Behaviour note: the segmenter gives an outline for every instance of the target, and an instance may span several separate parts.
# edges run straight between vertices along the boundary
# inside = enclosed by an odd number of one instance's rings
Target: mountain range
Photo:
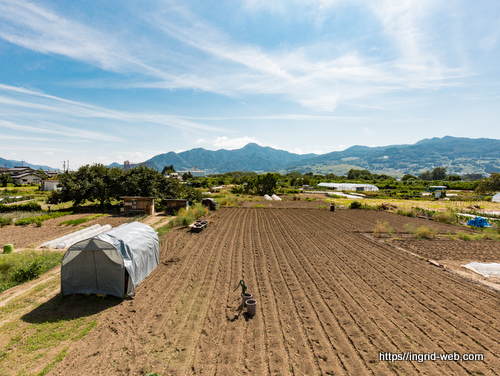
[[[414,144],[404,145],[391,145],[379,147],[353,146],[343,151],[336,151],[322,155],[312,154],[300,155],[251,143],[240,149],[232,150],[223,149],[215,151],[198,148],[179,153],[171,152],[154,156],[145,162],[152,162],[161,170],[164,166],[173,165],[176,170],[192,170],[194,166],[209,173],[222,173],[232,171],[254,171],[258,172],[275,171],[283,173],[294,171],[305,172],[345,174],[351,168],[366,169],[372,172],[400,176],[407,173],[416,174],[425,170],[431,170],[436,167],[446,167],[448,174],[483,173],[500,172],[500,140],[483,138],[475,139],[446,136],[442,138],[423,139]]]
[[[32,167],[30,168],[37,169],[41,168],[44,170],[58,170],[48,166],[42,165],[37,165],[28,163],[25,161],[8,160],[0,157],[0,167],[4,167],[11,168],[19,166]]]
[[[383,173],[395,176],[401,176],[408,173],[415,174],[438,167],[446,167],[448,174],[488,173],[500,172],[500,140],[484,138],[476,139],[446,136],[442,138],[424,139],[413,144],[380,146],[382,147],[353,146],[345,150],[320,155],[316,154],[298,154],[250,143],[240,149],[228,150],[223,149],[215,151],[198,148],[178,153],[172,152],[157,155],[143,162],[148,166],[154,166],[161,171],[164,166],[173,165],[177,171],[191,170],[195,167],[209,174],[237,171],[276,172],[285,173],[293,171],[304,173],[311,172],[320,174],[333,173],[339,175],[345,174],[351,168],[368,170],[374,173]],[[47,166],[43,166],[0,158],[0,166],[13,167],[23,164],[32,168],[53,169]],[[111,166],[124,166],[114,162]]]

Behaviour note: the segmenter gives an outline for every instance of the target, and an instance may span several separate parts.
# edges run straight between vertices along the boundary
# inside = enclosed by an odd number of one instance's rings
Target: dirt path
[[[176,228],[163,237],[159,267],[138,287],[136,297],[110,309],[101,316],[98,326],[70,348],[66,357],[50,374],[103,374],[110,375],[156,373],[163,375],[219,374],[300,375],[384,375],[417,374],[440,375],[500,375],[500,295],[442,270],[384,243],[367,238],[362,232],[373,232],[376,218],[389,221],[396,231],[402,231],[407,220],[419,224],[424,220],[368,211],[337,211],[301,209],[226,208],[211,216],[209,228],[197,234]],[[394,363],[380,359],[380,352],[483,354],[485,361],[400,361]],[[241,307],[239,293],[233,290],[243,278],[258,303],[256,316],[250,318]],[[441,224],[432,224],[445,231],[456,227]]]

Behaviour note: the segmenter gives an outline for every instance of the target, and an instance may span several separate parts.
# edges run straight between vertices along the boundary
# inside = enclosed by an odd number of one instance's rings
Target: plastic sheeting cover
[[[492,197],[492,202],[500,203],[500,193],[498,193],[496,194]]]
[[[108,294],[122,297],[124,293],[125,268],[129,275],[129,284],[126,293],[131,296],[135,295],[135,289],[143,279],[147,277],[157,266],[159,262],[159,242],[157,234],[150,226],[137,222],[122,225],[112,230],[78,242],[69,248],[64,257],[61,269],[61,288],[64,295],[79,293],[93,293]]]
[[[462,266],[473,271],[486,277],[500,277],[500,263],[484,263],[472,262],[470,263]]]
[[[479,216],[475,218],[468,221],[467,224],[468,226],[479,227],[477,228],[491,227],[491,224],[488,223],[485,218]]]
[[[269,195],[265,194],[264,197],[266,200],[271,201],[273,200]]]

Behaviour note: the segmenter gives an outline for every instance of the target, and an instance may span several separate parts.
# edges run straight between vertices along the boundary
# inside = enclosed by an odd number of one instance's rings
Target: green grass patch
[[[266,207],[262,204],[254,204],[253,207],[259,208],[263,208]]]
[[[457,235],[458,238],[465,241],[469,241],[472,240],[471,234],[470,236],[469,234],[462,232],[458,232]]]
[[[62,222],[58,225],[70,225],[74,226],[79,225],[83,223],[87,222],[100,217],[108,216],[108,214],[97,214],[93,215],[77,219],[65,221]]]
[[[22,225],[26,225],[30,224],[35,223],[39,226],[41,226],[43,221],[64,216],[73,214],[74,213],[70,211],[68,212],[54,212],[33,217],[31,217],[20,219],[15,221],[15,226]]]
[[[59,294],[41,304],[37,302],[42,293],[35,293],[31,290],[27,295],[22,296],[2,307],[1,313],[4,307],[12,311],[12,305],[25,305],[28,309],[28,313],[26,308],[14,311],[13,316],[19,315],[19,319],[14,319],[1,326],[0,330],[7,339],[0,348],[0,369],[9,370],[9,374],[17,375],[45,375],[64,359],[71,344],[79,340],[97,325],[96,315],[103,311],[121,303],[122,299],[111,297],[100,298],[94,295],[90,296],[79,295],[64,297]],[[57,286],[51,286],[52,291],[57,291]]]
[[[64,253],[45,250],[41,252],[37,252],[33,250],[29,250],[21,252],[4,255],[0,255],[0,293],[8,289],[31,279],[33,279],[53,268],[61,263],[63,255]]]
[[[227,193],[220,194],[216,194],[211,196],[212,198],[217,199],[219,207],[228,206],[235,206],[238,200],[238,197],[232,193],[226,192]]]

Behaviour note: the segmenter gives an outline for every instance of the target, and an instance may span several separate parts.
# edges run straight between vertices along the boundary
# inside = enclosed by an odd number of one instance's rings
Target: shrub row
[[[39,204],[35,202],[30,202],[28,203],[22,204],[6,205],[0,204],[0,213],[19,211],[40,211],[42,210],[40,204]]]
[[[42,226],[43,221],[63,216],[72,214],[73,212],[69,211],[71,212],[53,212],[49,214],[45,214],[40,216],[32,217],[25,218],[17,220],[15,223],[16,226],[21,225],[26,225],[34,223],[36,223],[38,227]]]

